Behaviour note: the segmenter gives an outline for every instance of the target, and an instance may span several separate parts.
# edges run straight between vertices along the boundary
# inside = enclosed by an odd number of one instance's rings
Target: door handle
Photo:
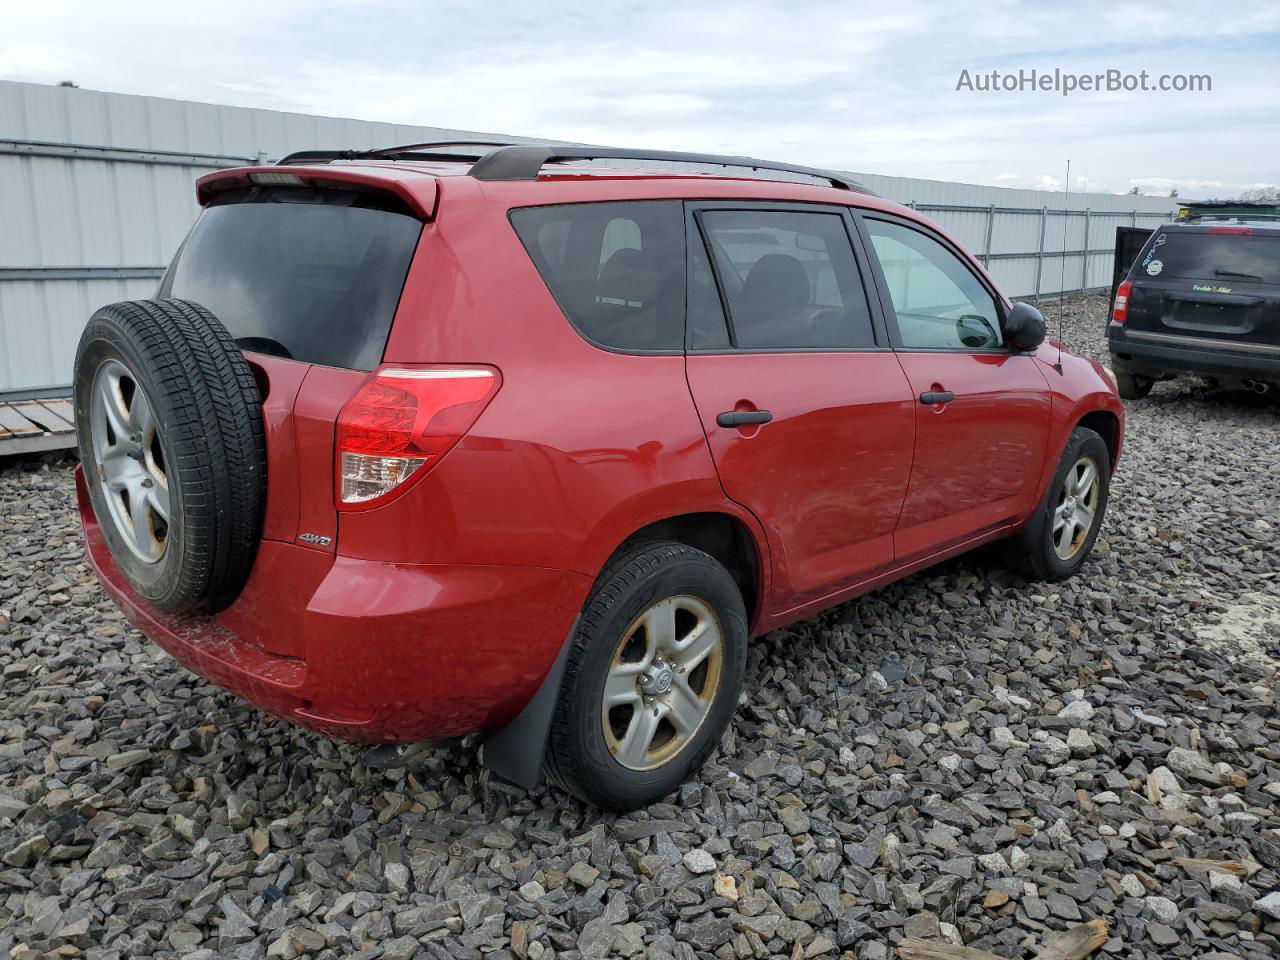
[[[939,405],[949,403],[955,400],[955,394],[950,391],[929,391],[920,394],[919,399],[920,403],[927,405]]]
[[[765,410],[743,411],[734,411],[719,413],[715,421],[720,427],[736,427],[768,423],[773,419],[772,412]]]

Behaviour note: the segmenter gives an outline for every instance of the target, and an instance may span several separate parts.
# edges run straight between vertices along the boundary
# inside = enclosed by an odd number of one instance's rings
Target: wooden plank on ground
[[[71,401],[65,398],[46,398],[39,401],[41,405],[50,410],[69,424],[74,425],[75,421],[74,407]]]
[[[10,434],[18,436],[32,436],[44,432],[41,428],[32,423],[16,409],[16,405],[0,403],[0,425],[6,428]]]
[[[53,410],[50,405],[51,401],[42,400],[16,404],[20,412],[29,419],[45,427],[48,431],[58,433],[74,430],[73,420],[67,418],[71,416],[68,408],[68,417],[62,416]]]
[[[1049,936],[1035,956],[1034,960],[1082,960],[1101,947],[1109,938],[1107,920],[1096,919],[1089,922]]]
[[[1108,921],[1097,919],[1048,936],[1035,956],[1034,960],[1083,960],[1103,945],[1108,939]],[[897,945],[898,956],[903,960],[1005,960],[999,955],[983,950],[940,941],[906,938]]]
[[[906,938],[897,945],[898,956],[903,960],[1005,960],[1000,956],[984,950],[951,944],[951,943],[913,938]]]
[[[1214,872],[1228,874],[1238,877],[1245,877],[1249,871],[1246,864],[1235,861],[1225,861],[1195,858],[1173,858],[1172,863],[1188,870],[1204,870],[1208,872]]]
[[[44,433],[22,436],[12,434],[0,435],[0,459],[10,456],[43,452],[74,449],[76,445],[76,434],[72,432]]]

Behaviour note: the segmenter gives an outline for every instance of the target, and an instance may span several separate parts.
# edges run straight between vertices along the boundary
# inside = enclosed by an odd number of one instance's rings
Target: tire
[[[748,636],[746,610],[736,583],[724,566],[704,552],[677,542],[647,542],[621,553],[601,574],[584,608],[568,656],[544,758],[547,779],[591,804],[617,811],[632,811],[669,795],[699,770],[720,740],[735,711],[743,681]],[[657,622],[671,609],[675,637],[708,637],[704,625],[714,624],[720,635],[719,651],[683,672],[673,644],[664,656],[674,673],[668,690],[662,687],[663,657],[653,657],[648,673],[637,673],[631,703],[605,711],[603,697],[612,668],[623,674],[644,661],[648,647],[647,613]],[[690,703],[680,691],[693,691],[705,706],[699,723],[682,734],[673,721],[676,706]],[[661,711],[652,740],[643,741],[651,711]],[[643,742],[654,746],[641,756],[635,744]],[[643,699],[642,687],[655,693],[651,702]],[[631,742],[625,735],[634,728],[637,736]]]
[[[265,442],[260,391],[249,365],[224,326],[202,306],[179,299],[119,302],[99,309],[87,323],[78,347],[74,371],[74,403],[80,456],[91,501],[113,560],[134,590],[156,607],[174,613],[213,612],[239,595],[252,566],[261,532],[266,493]]]
[[[1125,400],[1137,400],[1145,398],[1149,395],[1154,384],[1151,378],[1143,377],[1121,368],[1115,368],[1113,372],[1116,379],[1119,396]]]
[[[1043,500],[1020,532],[1010,541],[1006,550],[1006,563],[1016,572],[1031,580],[1060,581],[1073,576],[1088,557],[1103,520],[1108,500],[1110,476],[1110,453],[1105,441],[1093,430],[1077,426],[1071,435]],[[1065,506],[1067,476],[1076,474],[1078,465],[1087,460],[1091,461],[1097,473],[1097,484],[1091,519],[1078,538],[1073,538],[1069,556],[1062,556],[1059,550],[1062,535],[1055,530],[1059,512]]]

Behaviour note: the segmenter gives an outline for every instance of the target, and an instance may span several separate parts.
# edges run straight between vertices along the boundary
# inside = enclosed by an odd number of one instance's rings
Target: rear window
[[[238,202],[220,202],[204,210],[162,282],[161,296],[194,300],[214,313],[243,348],[315,364],[371,371],[380,362],[407,273],[423,224],[406,213],[380,207],[372,195],[338,190],[285,189],[245,190]]]
[[[598,345],[621,350],[652,351],[682,351],[684,330],[685,256],[683,212],[679,201],[640,201],[613,203],[587,203],[514,209],[510,214],[512,225],[562,311],[579,332]]]
[[[1167,230],[1155,234],[1137,266],[1135,277],[1194,279],[1229,285],[1233,282],[1259,282],[1280,284],[1280,236],[1221,234]]]

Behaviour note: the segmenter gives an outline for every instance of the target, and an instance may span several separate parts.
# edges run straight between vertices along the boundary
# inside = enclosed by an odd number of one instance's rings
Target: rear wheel
[[[616,810],[633,810],[663,798],[696,773],[719,741],[734,712],[741,688],[746,656],[747,630],[744,604],[732,576],[718,561],[703,552],[679,543],[650,542],[623,553],[605,569],[585,607],[570,650],[548,743],[544,767],[551,781],[593,804]]]
[[[224,327],[201,306],[177,299],[118,303],[99,309],[86,325],[76,356],[74,394],[81,462],[95,515],[117,567],[137,593],[160,609],[176,612],[217,609],[239,593],[251,568],[260,534],[265,498],[265,445],[259,390],[247,362]]]
[[[1100,434],[1079,426],[1072,433],[1044,500],[1019,534],[1009,542],[1006,555],[1010,567],[1030,579],[1055,581],[1068,578],[1078,570],[1090,553],[1100,528],[1108,500],[1110,473],[1110,453]]]
[[[1154,384],[1154,380],[1150,378],[1141,376],[1127,370],[1117,368],[1113,371],[1117,382],[1117,389],[1121,399],[1132,400],[1142,399],[1148,396]]]

